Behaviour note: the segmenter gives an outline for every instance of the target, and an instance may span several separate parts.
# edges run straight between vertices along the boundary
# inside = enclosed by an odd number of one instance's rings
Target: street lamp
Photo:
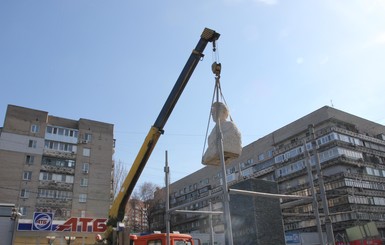
[[[46,236],[47,240],[48,240],[48,244],[51,245],[52,245],[56,237],[54,236]]]
[[[66,236],[64,237],[67,243],[67,245],[70,245],[72,243],[70,242],[76,240],[76,237],[72,236]]]
[[[12,245],[15,241],[16,231],[17,230],[18,222],[19,219],[22,215],[23,214],[19,212],[18,208],[14,207],[13,207],[11,211],[10,221],[11,220],[13,221],[12,238]]]

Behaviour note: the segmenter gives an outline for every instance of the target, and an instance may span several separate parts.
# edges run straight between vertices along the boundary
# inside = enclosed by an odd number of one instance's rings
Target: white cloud
[[[362,46],[365,48],[381,45],[384,45],[385,43],[385,32],[380,32],[382,33],[377,33],[377,34],[369,38],[369,40],[365,42],[366,43]]]
[[[375,12],[377,12],[382,13],[385,9],[385,2],[382,0],[373,0],[369,1],[365,0],[361,0],[360,3],[359,1],[361,9],[363,9],[365,14],[371,15],[372,14]]]
[[[385,44],[385,32],[381,32],[383,33],[379,33],[374,37],[373,42],[375,44]]]

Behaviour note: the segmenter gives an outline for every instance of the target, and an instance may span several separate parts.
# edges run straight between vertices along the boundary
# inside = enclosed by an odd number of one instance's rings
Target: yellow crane
[[[140,149],[128,174],[125,179],[117,196],[114,200],[109,213],[109,217],[108,226],[116,226],[117,222],[122,220],[124,216],[125,208],[127,202],[150,156],[160,136],[164,133],[163,129],[179,98],[183,91],[197,65],[204,55],[203,52],[208,43],[212,42],[215,49],[215,41],[219,38],[220,34],[208,28],[205,28],[202,33],[198,42],[187,61],[174,86],[169,95],[156,120],[152,127],[150,129]],[[107,229],[107,237],[109,234],[111,229]]]

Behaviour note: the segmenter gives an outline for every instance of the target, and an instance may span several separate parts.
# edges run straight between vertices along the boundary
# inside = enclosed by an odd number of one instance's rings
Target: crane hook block
[[[221,63],[216,63],[215,61],[212,65],[212,72],[217,76],[219,76],[221,71]]]

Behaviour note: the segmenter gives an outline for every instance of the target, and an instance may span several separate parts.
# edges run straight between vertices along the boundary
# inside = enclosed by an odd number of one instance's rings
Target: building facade
[[[245,179],[254,178],[277,182],[280,194],[307,196],[312,196],[312,187],[307,169],[311,166],[312,178],[318,201],[318,207],[314,206],[311,200],[282,201],[281,206],[285,233],[317,232],[317,221],[314,208],[318,208],[322,228],[325,232],[325,212],[330,219],[336,241],[348,241],[346,229],[374,222],[380,234],[363,234],[364,237],[385,237],[385,126],[333,108],[325,106],[267,135],[244,147],[240,157],[227,165],[227,180],[229,187]],[[220,190],[222,181],[221,171],[219,167],[206,166],[192,174],[171,184],[170,191],[171,207],[181,206],[185,209],[194,210],[210,210],[217,211],[222,210],[221,197],[207,199],[206,197],[214,194]],[[208,215],[174,213],[171,218],[172,229],[184,232],[192,232],[209,233],[211,224]],[[212,224],[214,231],[218,233],[223,232],[223,216],[213,215]],[[164,212],[159,211],[159,217],[153,220],[160,230],[164,227]],[[309,129],[309,125],[313,125],[314,135]],[[327,205],[323,207],[321,197],[323,197]],[[316,171],[317,164],[322,171]],[[324,197],[320,189],[324,190]]]
[[[127,225],[129,229],[130,233],[141,233],[148,232],[149,227],[148,222],[148,215],[147,204],[144,202],[140,200],[135,198],[131,198],[127,203],[126,208],[126,214],[125,212],[126,217]]]
[[[100,221],[107,218],[110,205],[112,201],[113,162],[112,158],[114,150],[113,125],[86,119],[73,120],[49,115],[48,112],[11,105],[8,105],[4,123],[0,133],[0,165],[2,169],[0,173],[0,203],[14,203],[20,215],[17,220],[18,224],[14,236],[14,241],[18,244],[47,244],[47,238],[55,239],[52,244],[65,244],[69,238],[76,239],[70,244],[94,244],[95,230],[84,228],[87,232],[79,232],[78,225],[87,227],[96,220]],[[41,225],[50,221],[53,226],[60,224],[68,220],[72,227],[57,232],[52,227],[46,228]],[[35,214],[43,214],[43,218],[38,219]],[[52,214],[45,217],[44,214]]]

